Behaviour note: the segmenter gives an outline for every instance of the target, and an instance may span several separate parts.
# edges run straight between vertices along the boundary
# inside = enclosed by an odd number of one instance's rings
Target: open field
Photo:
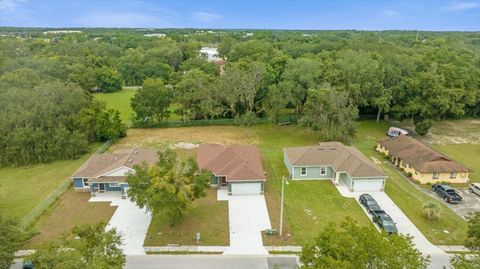
[[[175,227],[170,227],[167,218],[161,214],[155,214],[152,219],[144,244],[146,246],[161,246],[169,244],[192,245],[196,245],[195,234],[201,232],[201,241],[200,245],[223,246],[229,246],[228,201],[217,201],[216,193],[216,189],[207,189],[207,196],[194,201],[192,206],[188,210],[183,221]]]
[[[111,207],[109,202],[101,202],[89,203],[90,193],[77,193],[71,187],[68,191],[63,194],[59,200],[41,216],[34,226],[39,233],[30,240],[27,244],[28,249],[37,247],[45,241],[58,239],[65,233],[70,231],[75,225],[92,224],[102,221],[106,223],[109,221],[116,209],[116,207]]]
[[[480,120],[469,119],[471,120],[451,120],[439,122],[435,123],[428,134],[426,135],[425,140],[431,144],[480,144]]]
[[[130,106],[130,100],[136,92],[137,87],[124,87],[123,89],[117,92],[109,93],[94,93],[94,97],[105,102],[107,105],[107,107],[119,110],[122,121],[130,125],[131,121],[132,110]]]
[[[56,161],[51,163],[0,169],[0,212],[9,216],[17,218],[22,218],[39,203],[43,200],[64,181],[69,180],[70,176],[86,161],[100,144],[92,144],[90,147],[90,153],[86,154],[80,158],[75,160],[70,160]]]
[[[121,117],[122,121],[129,125],[130,125],[132,120],[131,118],[133,111],[130,105],[130,101],[133,96],[138,88],[137,86],[132,86],[128,87],[123,87],[123,89],[117,92],[109,93],[95,93],[94,96],[98,99],[104,101],[107,105],[107,107],[119,110]],[[171,113],[169,119],[173,121],[180,120],[181,116],[174,113],[175,109],[176,109],[176,105],[172,104],[169,110]]]
[[[375,151],[376,140],[384,137],[385,133],[389,126],[387,122],[364,121],[360,123],[357,138],[351,143],[369,157],[376,160],[377,164],[387,173],[389,177],[387,181],[386,192],[390,197],[417,227],[432,243],[440,245],[461,245],[465,239],[467,226],[466,221],[461,218],[447,207],[441,204],[443,211],[443,215],[438,221],[430,221],[422,216],[422,205],[428,201],[433,201],[435,200],[417,190],[405,179],[401,176],[399,171],[390,165],[380,154]]]

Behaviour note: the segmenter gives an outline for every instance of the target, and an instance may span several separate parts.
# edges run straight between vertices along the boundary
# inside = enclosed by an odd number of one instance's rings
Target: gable
[[[133,174],[134,170],[134,169],[124,166],[122,166],[101,175],[100,176],[116,177],[119,176],[125,176],[129,173],[132,172]]]

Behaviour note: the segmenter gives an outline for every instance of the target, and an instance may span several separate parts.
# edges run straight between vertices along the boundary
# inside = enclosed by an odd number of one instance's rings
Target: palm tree
[[[437,202],[430,201],[430,202],[425,203],[422,207],[425,218],[426,217],[431,220],[438,219],[440,218],[443,212],[442,213],[442,209],[440,206]]]

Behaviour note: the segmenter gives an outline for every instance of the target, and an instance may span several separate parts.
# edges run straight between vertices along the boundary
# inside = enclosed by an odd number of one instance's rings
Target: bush
[[[423,136],[425,136],[428,132],[430,128],[431,128],[433,124],[433,120],[428,119],[425,119],[417,121],[414,122],[415,126],[415,131],[418,135]]]
[[[422,206],[423,216],[431,220],[435,220],[440,218],[443,212],[441,206],[436,202],[431,201],[426,203]]]
[[[247,112],[241,116],[237,116],[235,119],[235,124],[243,126],[253,126],[257,123],[257,119],[255,113],[253,112]]]
[[[407,172],[406,175],[407,177],[411,177],[414,175],[410,172]]]

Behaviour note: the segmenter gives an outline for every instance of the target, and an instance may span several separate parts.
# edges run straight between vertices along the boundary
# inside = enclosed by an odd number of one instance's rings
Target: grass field
[[[124,87],[123,89],[117,92],[111,93],[95,93],[94,96],[98,99],[104,101],[107,105],[107,107],[119,110],[121,117],[122,121],[126,123],[127,125],[131,125],[132,119],[132,115],[133,111],[130,105],[130,101],[136,91],[138,87]],[[181,116],[174,113],[177,108],[176,104],[172,104],[170,108],[170,115],[169,120],[174,121],[180,120]]]
[[[34,248],[47,241],[59,239],[64,233],[70,232],[75,225],[92,224],[102,221],[108,223],[116,208],[109,205],[109,202],[101,202],[89,203],[90,193],[77,193],[71,187],[68,191],[63,194],[59,200],[41,216],[34,226],[39,233],[31,239],[27,244],[28,249]]]
[[[439,151],[451,158],[457,161],[472,170],[470,174],[470,182],[480,182],[480,144],[451,144],[445,145],[437,144],[432,147]],[[477,135],[480,136],[480,131]]]
[[[48,196],[52,190],[56,189],[61,183],[69,179],[69,178],[81,164],[87,160],[91,153],[89,153],[76,160],[72,160],[56,161],[51,163],[11,168],[4,168],[0,169],[0,212],[9,216],[17,218],[21,218],[25,215]],[[99,145],[98,144],[92,144],[90,147],[92,153]]]
[[[430,221],[422,216],[422,205],[429,201],[435,200],[417,190],[405,179],[401,176],[399,171],[386,162],[381,155],[374,150],[376,144],[376,140],[384,137],[385,133],[389,126],[386,122],[375,123],[374,121],[365,121],[360,123],[358,131],[357,138],[352,141],[352,144],[370,158],[375,158],[382,163],[379,164],[389,177],[387,180],[386,192],[391,198],[417,227],[433,244],[444,245],[461,245],[466,237],[467,223],[450,209],[441,204],[443,211],[443,215],[438,221]]]
[[[216,193],[216,189],[207,189],[207,196],[194,201],[192,206],[188,210],[183,221],[174,227],[170,227],[167,218],[162,214],[155,214],[149,227],[144,244],[146,246],[161,246],[169,244],[192,245],[196,245],[195,234],[201,232],[201,241],[200,245],[221,246],[229,246],[228,204],[226,201],[217,201]]]

